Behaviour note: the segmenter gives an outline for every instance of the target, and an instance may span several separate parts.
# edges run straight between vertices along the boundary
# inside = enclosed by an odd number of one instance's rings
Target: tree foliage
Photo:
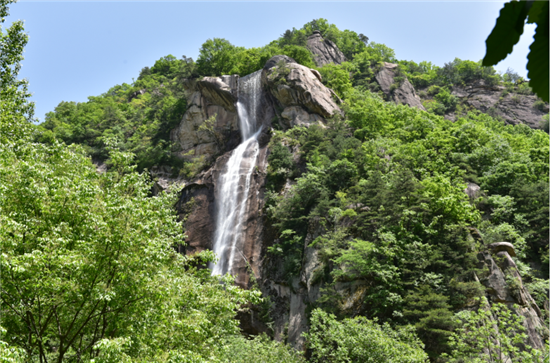
[[[527,65],[530,86],[537,95],[546,102],[549,102],[549,15],[549,8],[548,1],[512,1],[505,4],[501,10],[495,26],[486,41],[487,50],[482,65],[489,66],[495,65],[507,56],[511,52],[514,45],[518,42],[523,30],[526,19],[528,23],[536,23],[537,25],[535,36],[530,48]]]
[[[34,104],[28,101],[30,94],[28,90],[28,84],[26,80],[21,80],[17,78],[21,66],[20,62],[24,59],[23,54],[24,48],[28,41],[28,36],[24,31],[23,21],[14,21],[4,34],[2,27],[9,12],[8,5],[15,0],[0,0],[0,142],[6,142],[29,136],[28,134],[31,127],[28,121],[32,121],[34,110]]]
[[[528,346],[521,350],[527,338],[525,328],[522,324],[522,317],[515,313],[505,305],[497,303],[490,306],[484,297],[478,311],[464,311],[457,314],[457,321],[460,325],[456,332],[451,335],[450,344],[453,350],[451,355],[446,355],[448,362],[466,362],[480,363],[489,361],[501,363],[508,362],[542,362],[548,360],[547,350],[545,360],[544,353]]]
[[[306,362],[300,353],[291,347],[279,342],[273,340],[264,334],[262,334],[251,339],[247,339],[242,336],[237,335],[226,338],[216,349],[216,355],[218,355],[219,362],[228,363],[248,363],[259,359],[264,363],[295,363]]]
[[[196,75],[196,66],[192,59],[184,57],[178,59],[170,55],[157,60],[152,68],[145,67],[133,84],[124,84],[115,86],[100,96],[90,96],[87,102],[80,103],[70,102],[61,102],[54,110],[46,115],[46,121],[39,126],[40,133],[36,140],[47,143],[58,140],[68,144],[77,143],[83,146],[88,154],[95,159],[105,161],[108,157],[107,139],[117,139],[120,150],[135,153],[139,171],[157,165],[168,165],[178,169],[183,165],[171,155],[178,148],[170,142],[170,130],[177,126],[187,108],[182,79]]]
[[[267,206],[267,214],[280,235],[280,242],[272,248],[281,248],[280,259],[299,262],[287,271],[291,275],[300,273],[304,240],[311,231],[308,226],[317,225],[321,233],[309,246],[318,249],[322,264],[314,277],[324,285],[318,305],[341,316],[360,314],[394,324],[414,324],[431,358],[435,359],[445,352],[450,353],[449,337],[457,325],[453,320],[454,311],[470,305],[484,293],[484,287],[471,278],[477,269],[476,253],[486,242],[509,241],[514,244],[524,278],[546,277],[548,272],[531,270],[526,264],[530,260],[544,265],[548,242],[547,196],[548,172],[548,138],[546,134],[523,125],[506,126],[484,114],[472,112],[454,122],[416,109],[387,102],[369,91],[352,88],[347,92],[344,106],[347,120],[332,120],[326,129],[314,126],[304,129],[295,128],[275,134],[275,138],[300,150],[301,162],[306,163],[305,171],[288,176],[296,182],[284,195],[280,194],[283,183],[268,184],[272,190]],[[350,281],[360,281],[363,294],[352,310],[346,308],[339,287]],[[479,183],[483,193],[474,201],[464,193],[467,183]]]
[[[234,46],[228,41],[225,39],[216,38],[212,39],[208,39],[201,47],[197,61],[197,68],[200,74],[207,76],[217,76],[225,74],[230,74],[233,64],[235,55],[239,49]]]
[[[238,333],[237,324],[233,317],[240,304],[256,300],[257,294],[231,287],[231,281],[226,281],[226,289],[207,274],[191,269],[187,258],[177,254],[172,247],[183,242],[184,236],[173,212],[174,196],[162,194],[152,199],[149,195],[151,186],[145,175],[135,173],[129,165],[132,159],[131,154],[113,150],[110,155],[111,170],[100,175],[80,148],[70,148],[57,143],[51,146],[36,144],[20,145],[17,154],[4,149],[0,156],[0,219],[3,227],[0,236],[2,252],[2,324],[7,330],[6,339],[15,345],[24,348],[28,357],[43,361],[70,361],[97,356],[103,347],[112,347],[103,340],[122,339],[128,341],[127,356],[155,358],[157,351],[187,349],[201,356],[207,353],[207,346],[224,335]],[[206,262],[209,256],[197,256]]]
[[[393,362],[426,362],[427,356],[422,349],[422,345],[410,327],[401,327],[393,330],[388,324],[380,325],[375,321],[369,320],[363,317],[358,317],[341,321],[336,320],[334,315],[328,314],[319,308],[312,312],[310,330],[305,335],[308,340],[308,348],[312,353],[311,362],[374,362],[378,363]]]

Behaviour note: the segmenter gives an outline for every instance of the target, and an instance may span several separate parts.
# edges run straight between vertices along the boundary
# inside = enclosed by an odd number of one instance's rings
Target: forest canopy
[[[478,253],[492,242],[510,241],[515,249],[514,263],[526,288],[540,308],[548,303],[549,134],[522,124],[511,125],[478,110],[464,109],[451,89],[475,83],[530,95],[528,84],[512,71],[502,75],[478,62],[456,58],[442,67],[429,63],[398,60],[393,49],[347,29],[342,31],[324,19],[315,19],[299,29],[290,29],[264,47],[245,49],[219,37],[204,41],[196,61],[186,57],[165,56],[143,69],[134,83],[117,85],[85,102],[61,102],[40,125],[33,125],[33,109],[26,83],[17,79],[27,36],[20,21],[1,34],[0,73],[0,218],[1,280],[0,361],[11,362],[261,362],[455,362],[491,358],[505,350],[493,347],[495,339],[506,343],[507,354],[515,361],[538,362],[544,352],[524,346],[525,330],[522,319],[503,304],[486,305],[484,286],[480,282],[488,273],[480,267]],[[320,285],[318,299],[306,309],[310,329],[304,334],[305,348],[301,353],[286,344],[287,330],[276,340],[265,334],[243,335],[236,315],[256,308],[267,327],[273,327],[272,313],[277,307],[253,285],[248,291],[235,285],[232,276],[212,277],[206,265],[217,258],[209,251],[187,256],[178,252],[187,237],[174,207],[178,194],[164,191],[152,195],[153,182],[147,170],[160,165],[170,166],[175,174],[189,166],[173,155],[177,148],[169,137],[187,109],[185,80],[229,74],[247,75],[258,70],[274,55],[286,55],[320,73],[324,83],[340,97],[344,116],[335,116],[323,126],[285,128],[279,117],[273,117],[263,213],[276,242],[266,248],[290,290],[301,272],[305,249],[315,248],[319,261],[313,280]],[[397,64],[395,77],[427,92],[426,111],[387,101],[374,79],[384,62]],[[348,61],[317,67],[306,42],[314,30],[338,46]],[[352,311],[340,302],[339,285],[361,280],[364,291],[358,309]],[[3,24],[11,1],[0,0],[0,16]],[[498,336],[492,328],[490,313],[499,318]],[[305,246],[312,224],[320,232]],[[107,172],[98,172],[94,161],[108,164]],[[480,188],[474,197],[464,191],[473,184]],[[457,111],[454,122],[442,116]],[[548,325],[547,308],[540,313]],[[488,338],[481,343],[474,334]],[[506,340],[501,331],[514,335]]]

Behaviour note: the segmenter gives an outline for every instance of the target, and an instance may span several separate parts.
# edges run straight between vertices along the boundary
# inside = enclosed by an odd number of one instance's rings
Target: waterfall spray
[[[252,173],[256,164],[256,160],[259,153],[259,147],[257,139],[261,131],[257,123],[257,116],[260,103],[260,82],[261,70],[239,79],[238,100],[237,109],[242,140],[241,144],[234,150],[226,164],[224,171],[219,176],[216,193],[216,205],[217,215],[214,236],[213,250],[220,260],[216,263],[211,265],[213,275],[221,275],[232,272],[233,263],[235,258],[241,258],[242,241],[246,231],[245,218],[247,213],[248,197]]]

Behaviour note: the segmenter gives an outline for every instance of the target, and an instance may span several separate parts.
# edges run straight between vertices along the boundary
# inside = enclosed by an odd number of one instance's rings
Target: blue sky
[[[153,65],[156,60],[169,54],[179,57],[185,55],[196,60],[201,44],[209,38],[221,37],[238,46],[251,47],[262,46],[279,37],[286,29],[299,28],[312,19],[324,18],[342,30],[347,29],[365,34],[372,41],[385,44],[395,50],[398,59],[419,61],[428,60],[439,66],[456,58],[479,61],[485,55],[485,40],[492,29],[504,2],[428,1],[376,2],[372,1],[340,2],[225,2],[188,2],[176,1],[158,2],[130,1],[109,2],[99,1],[82,2],[60,1],[56,2],[21,0],[10,6],[10,14],[5,25],[15,20],[24,20],[30,40],[27,46],[20,76],[28,79],[36,108],[36,117],[42,122],[46,113],[53,110],[60,101],[86,102],[87,97],[102,94],[115,84],[131,83],[143,67]],[[510,56],[495,68],[503,72],[509,67],[526,78],[526,58],[534,31],[534,25],[527,25],[521,40]]]

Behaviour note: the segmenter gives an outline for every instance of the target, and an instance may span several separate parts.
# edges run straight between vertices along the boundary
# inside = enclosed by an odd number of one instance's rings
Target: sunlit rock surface
[[[319,31],[314,31],[313,34],[308,37],[307,42],[307,48],[312,52],[314,56],[314,60],[317,66],[322,66],[326,64],[332,63],[338,65],[347,60],[344,55],[336,45],[335,43],[327,39],[324,39]]]
[[[425,111],[425,109],[413,86],[404,75],[400,81],[396,80],[397,64],[389,63],[385,62],[384,65],[376,75],[375,79],[388,99],[398,104],[405,104]]]

